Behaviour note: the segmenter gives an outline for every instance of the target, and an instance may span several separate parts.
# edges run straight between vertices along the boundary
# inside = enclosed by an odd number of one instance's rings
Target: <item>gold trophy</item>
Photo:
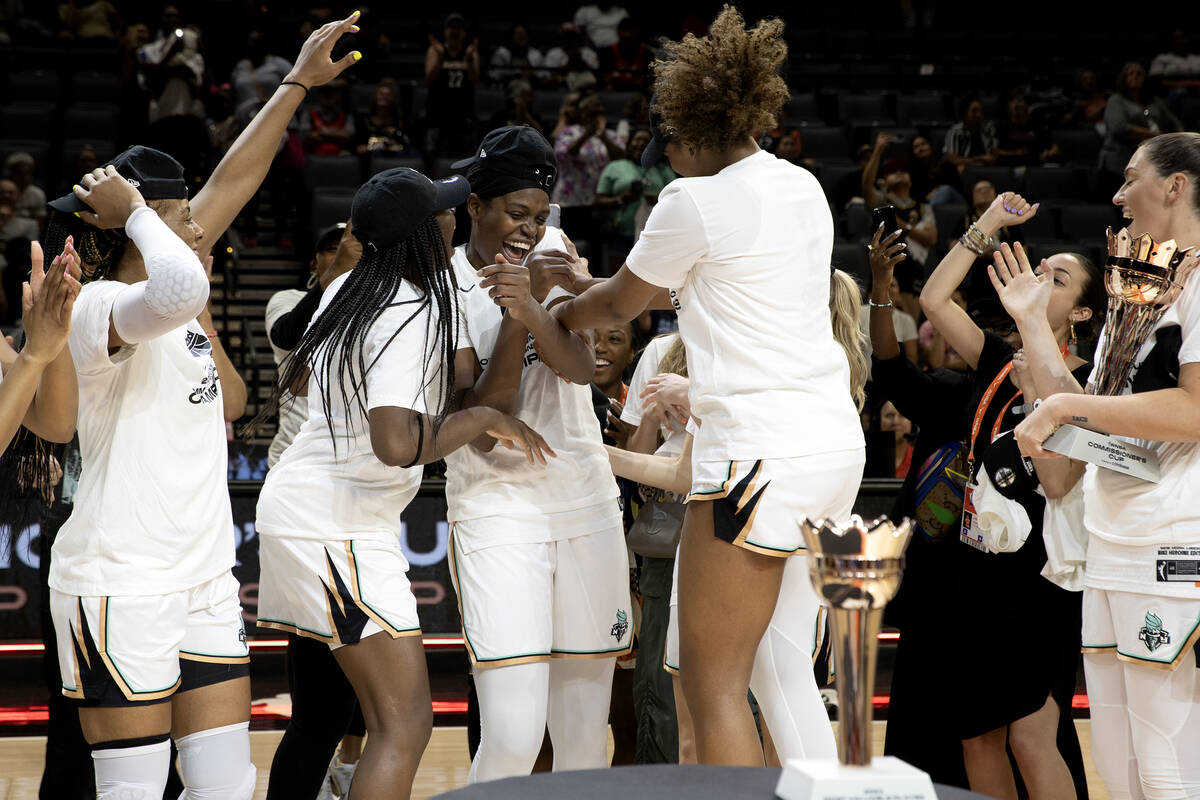
[[[1104,396],[1119,395],[1127,386],[1137,357],[1168,308],[1178,299],[1187,275],[1184,265],[1190,250],[1180,250],[1173,239],[1159,244],[1148,233],[1133,237],[1125,228],[1114,234],[1111,228],[1107,231],[1108,253],[1105,270],[1105,287],[1109,297],[1104,330],[1104,348],[1096,353],[1094,373],[1090,393]],[[1152,451],[1120,438],[1065,424],[1045,441],[1044,449],[1153,482],[1159,479],[1158,459]]]
[[[897,592],[903,569],[903,554],[911,537],[913,522],[907,518],[897,526],[884,517],[867,523],[855,515],[842,526],[827,519],[817,524],[807,519],[800,523],[808,554],[811,581],[821,602],[828,608],[839,705],[839,759],[790,760],[785,766],[775,793],[784,800],[808,800],[904,797],[908,800],[937,800],[928,774],[894,757],[871,758],[871,728],[878,639],[884,608]]]

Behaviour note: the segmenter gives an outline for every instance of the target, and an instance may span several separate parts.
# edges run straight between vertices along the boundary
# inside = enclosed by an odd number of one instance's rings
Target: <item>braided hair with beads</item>
[[[424,347],[426,374],[433,372],[428,367],[438,363],[440,407],[432,413],[435,431],[444,420],[454,391],[453,361],[458,329],[457,286],[443,238],[435,218],[431,216],[419,225],[405,240],[380,252],[367,248],[333,299],[309,327],[300,342],[280,367],[280,374],[271,401],[245,429],[250,434],[273,414],[284,391],[304,385],[310,369],[315,370],[327,424],[336,449],[331,410],[333,406],[329,378],[333,373],[346,376],[341,382],[341,402],[349,420],[355,407],[365,416],[367,412],[366,375],[376,362],[366,363],[363,347],[370,329],[388,307],[412,303],[410,314],[374,357],[376,361],[402,329],[427,313],[436,312],[437,322],[432,343],[427,335]],[[420,299],[396,304],[393,299],[404,280],[416,287]],[[432,378],[420,388],[429,390]]]

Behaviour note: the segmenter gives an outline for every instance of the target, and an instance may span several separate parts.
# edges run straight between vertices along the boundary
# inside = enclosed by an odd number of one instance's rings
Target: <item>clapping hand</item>
[[[23,322],[27,339],[22,354],[39,364],[48,364],[60,354],[68,339],[73,305],[80,291],[80,262],[73,246],[73,238],[69,237],[63,253],[55,257],[48,272],[43,270],[43,253],[39,243],[31,243],[31,256],[32,268],[30,280],[22,285]]]

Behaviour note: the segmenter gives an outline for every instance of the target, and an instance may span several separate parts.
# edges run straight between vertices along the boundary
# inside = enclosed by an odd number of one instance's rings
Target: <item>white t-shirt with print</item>
[[[864,447],[864,439],[849,389],[849,366],[844,352],[833,336],[828,308],[833,225],[828,203],[813,174],[760,150],[711,176],[677,179],[665,188],[626,264],[635,275],[652,284],[672,289],[682,337],[687,346],[692,414],[704,421],[694,442],[693,462],[797,457]]]
[[[221,388],[208,336],[195,320],[154,339],[123,347],[110,356],[108,345],[110,319],[114,300],[128,285],[106,280],[86,284],[74,305],[69,345],[78,376],[79,396],[78,428],[82,468],[72,513],[59,531],[54,546],[48,585],[61,592],[81,596],[155,595],[187,590],[225,573],[234,565],[234,541],[227,481],[227,447]]]
[[[646,345],[628,386],[627,398],[620,417],[622,421],[635,426],[641,426],[643,412],[643,402],[640,396],[648,381],[663,372],[660,366],[662,360],[670,349],[679,338],[677,332],[654,338]],[[686,438],[685,426],[673,422],[670,426],[659,426],[663,440],[654,455],[678,456],[683,450]]]
[[[419,489],[423,470],[421,466],[405,468],[384,465],[373,453],[367,416],[359,408],[352,389],[350,415],[342,405],[342,375],[329,377],[330,415],[325,415],[321,386],[326,377],[314,368],[308,382],[308,415],[294,440],[267,475],[258,503],[256,525],[260,535],[313,539],[372,539],[393,540],[400,534],[400,515]],[[436,304],[412,318],[421,297],[417,288],[405,281],[365,336],[363,358],[370,367],[365,382],[367,410],[388,405],[434,414],[440,406],[441,365]],[[325,311],[353,272],[335,278],[322,297],[314,321]],[[331,368],[336,370],[339,356],[335,355]]]
[[[1147,583],[1157,585],[1155,592],[1197,595],[1193,583],[1156,582],[1154,572],[1157,548],[1174,546],[1195,551],[1193,555],[1179,557],[1189,561],[1200,558],[1200,442],[1160,442],[1137,439],[1126,440],[1155,452],[1159,460],[1160,482],[1153,483],[1088,464],[1083,480],[1084,524],[1090,534],[1086,582],[1098,588],[1122,588],[1145,591]],[[1179,365],[1200,362],[1200,276],[1191,274],[1179,299],[1168,309],[1136,357],[1134,377],[1155,346],[1159,336],[1170,336],[1175,325],[1182,340],[1178,355]],[[1097,353],[1103,352],[1104,335],[1097,344]]]
[[[539,433],[557,454],[546,466],[529,464],[524,453],[499,446],[484,454],[469,444],[446,456],[448,520],[452,522],[488,517],[500,520],[490,533],[497,542],[537,542],[584,535],[609,528],[610,519],[597,514],[594,531],[559,523],[573,512],[610,504],[614,510],[619,495],[593,408],[590,386],[568,383],[541,361],[529,338],[524,356],[522,377],[513,414]],[[460,311],[465,315],[465,325],[461,328],[460,347],[472,347],[481,365],[486,367],[494,349],[503,317],[501,310],[489,297],[467,255],[465,244],[455,250],[452,261],[459,287]],[[561,247],[557,228],[549,228],[536,249]],[[545,299],[546,306],[568,293],[556,286]]]

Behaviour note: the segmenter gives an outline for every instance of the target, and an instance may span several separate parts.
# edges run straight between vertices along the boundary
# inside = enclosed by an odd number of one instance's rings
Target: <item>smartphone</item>
[[[552,227],[561,228],[561,206],[555,203],[551,203],[549,209],[549,213],[545,223],[547,227]]]
[[[872,225],[871,236],[878,229],[881,223],[884,225],[883,236],[888,236],[899,228],[896,208],[892,204],[872,209]]]

